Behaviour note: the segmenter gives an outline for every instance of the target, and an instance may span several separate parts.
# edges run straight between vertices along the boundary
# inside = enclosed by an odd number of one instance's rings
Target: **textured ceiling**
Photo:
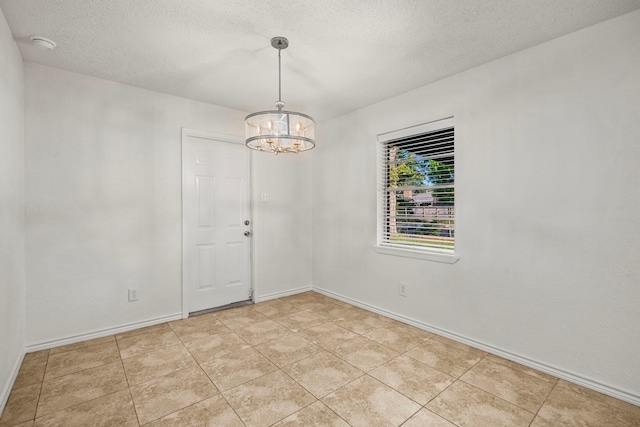
[[[157,91],[250,112],[272,108],[277,98],[277,51],[270,46],[271,36],[282,35],[289,39],[291,47],[283,52],[283,98],[289,109],[302,111],[324,120],[396,95],[503,56],[640,8],[639,0],[256,0],[0,0],[0,5],[25,60]],[[31,34],[52,38],[59,45],[54,52],[46,52],[33,48],[28,39]]]

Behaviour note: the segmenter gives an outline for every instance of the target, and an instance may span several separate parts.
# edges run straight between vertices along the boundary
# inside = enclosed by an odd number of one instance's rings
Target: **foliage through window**
[[[429,252],[453,253],[455,232],[455,194],[454,129],[452,119],[444,120],[380,136],[380,140],[379,220],[379,245]]]

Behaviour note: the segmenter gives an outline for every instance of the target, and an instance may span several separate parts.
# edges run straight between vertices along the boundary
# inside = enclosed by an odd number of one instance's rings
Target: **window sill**
[[[455,263],[459,260],[459,256],[451,254],[432,252],[418,251],[387,246],[382,246],[378,245],[376,248],[376,252],[378,253],[395,256],[419,259],[431,261],[451,264]]]

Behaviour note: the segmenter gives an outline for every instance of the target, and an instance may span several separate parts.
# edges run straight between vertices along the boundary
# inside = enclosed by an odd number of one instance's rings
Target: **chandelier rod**
[[[279,89],[278,98],[278,102],[281,103],[282,102],[281,97],[281,48],[278,48],[278,60],[279,66],[278,83]]]

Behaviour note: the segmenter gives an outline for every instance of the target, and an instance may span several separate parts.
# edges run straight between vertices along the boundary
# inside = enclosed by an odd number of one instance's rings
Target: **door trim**
[[[206,140],[244,145],[244,139],[238,136],[206,131],[183,127],[181,134],[181,232],[181,260],[182,294],[182,318],[185,319],[189,317],[189,310],[188,305],[189,291],[187,287],[185,264],[185,249],[186,243],[184,201],[183,189],[186,178],[186,171],[183,164],[184,158],[185,142],[188,137],[197,138]],[[249,192],[248,208],[250,220],[253,222],[252,206],[252,157],[249,152],[248,178]],[[252,301],[255,302],[255,291],[253,275],[253,259],[254,243],[253,240],[250,247],[249,274],[250,287],[253,295]]]

